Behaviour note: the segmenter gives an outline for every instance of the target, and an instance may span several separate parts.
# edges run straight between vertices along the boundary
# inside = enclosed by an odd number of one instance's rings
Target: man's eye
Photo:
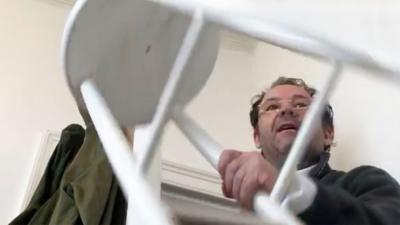
[[[275,104],[271,105],[270,105],[265,108],[265,111],[273,111],[279,109],[279,106]]]
[[[305,108],[309,106],[309,104],[304,102],[297,102],[299,103],[295,103],[294,107],[295,105],[295,108]]]

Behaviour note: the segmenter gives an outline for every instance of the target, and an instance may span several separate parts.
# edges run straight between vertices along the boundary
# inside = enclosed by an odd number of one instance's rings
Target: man
[[[282,200],[283,206],[288,208],[308,224],[400,224],[400,188],[397,182],[383,170],[369,166],[361,166],[346,173],[333,170],[328,166],[329,152],[334,136],[333,113],[331,106],[327,104],[320,122],[308,146],[307,152],[303,160],[298,166],[299,170],[296,175],[294,185]],[[248,209],[252,209],[254,195],[259,191],[271,192],[283,164],[293,143],[300,125],[316,91],[300,79],[281,77],[272,84],[270,88],[257,97],[251,108],[250,117],[251,123],[254,129],[253,134],[255,145],[261,149],[261,154],[257,152],[242,152],[234,150],[225,150],[221,156],[218,166],[219,172],[223,181],[222,188],[225,196],[237,199],[242,206]]]

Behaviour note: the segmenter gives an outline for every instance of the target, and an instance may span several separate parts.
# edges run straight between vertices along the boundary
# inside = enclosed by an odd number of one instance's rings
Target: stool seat
[[[64,71],[71,91],[80,107],[85,107],[80,92],[80,86],[85,79],[92,79],[107,103],[109,108],[117,120],[124,126],[131,126],[150,122],[153,117],[161,95],[190,22],[191,18],[187,16],[150,2],[139,0],[91,0],[87,1],[78,1],[73,8],[66,25],[63,42],[62,52]],[[214,67],[219,47],[219,37],[217,29],[211,24],[205,24],[200,37],[184,70],[181,88],[177,92],[176,103],[184,105],[194,97],[204,86]]]

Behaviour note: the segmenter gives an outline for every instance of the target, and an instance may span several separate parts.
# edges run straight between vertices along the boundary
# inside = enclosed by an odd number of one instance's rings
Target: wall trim
[[[42,132],[39,144],[36,148],[36,153],[33,165],[26,190],[23,199],[21,206],[22,211],[28,204],[45,170],[52,153],[60,138],[61,133],[59,132],[47,130]]]
[[[223,197],[221,191],[221,181],[220,177],[216,173],[212,173],[207,171],[170,161],[162,160],[162,182],[165,183],[196,191],[199,192],[217,197]]]
[[[217,174],[211,173],[207,171],[195,168],[173,162],[172,161],[162,160],[162,168],[163,170],[172,172],[204,181],[216,184],[220,184],[220,178]]]
[[[245,35],[243,35],[225,30],[221,30],[221,40],[220,47],[225,49],[250,53],[253,53],[257,47],[258,43],[258,41]]]
[[[225,29],[221,29],[221,37],[220,48],[236,51],[246,52],[249,53],[253,53],[257,46],[258,42],[258,41],[245,35],[229,31]],[[70,6],[72,7],[76,1],[77,0],[43,0],[41,1],[46,1],[55,4],[60,4]]]
[[[60,3],[68,5],[73,6],[76,1],[77,0],[49,0],[55,2],[56,3]]]

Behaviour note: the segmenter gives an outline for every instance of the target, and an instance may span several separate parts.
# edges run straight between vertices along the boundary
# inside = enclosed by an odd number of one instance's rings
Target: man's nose
[[[293,116],[294,114],[294,112],[293,107],[289,106],[285,106],[280,110],[279,115],[282,116]]]

